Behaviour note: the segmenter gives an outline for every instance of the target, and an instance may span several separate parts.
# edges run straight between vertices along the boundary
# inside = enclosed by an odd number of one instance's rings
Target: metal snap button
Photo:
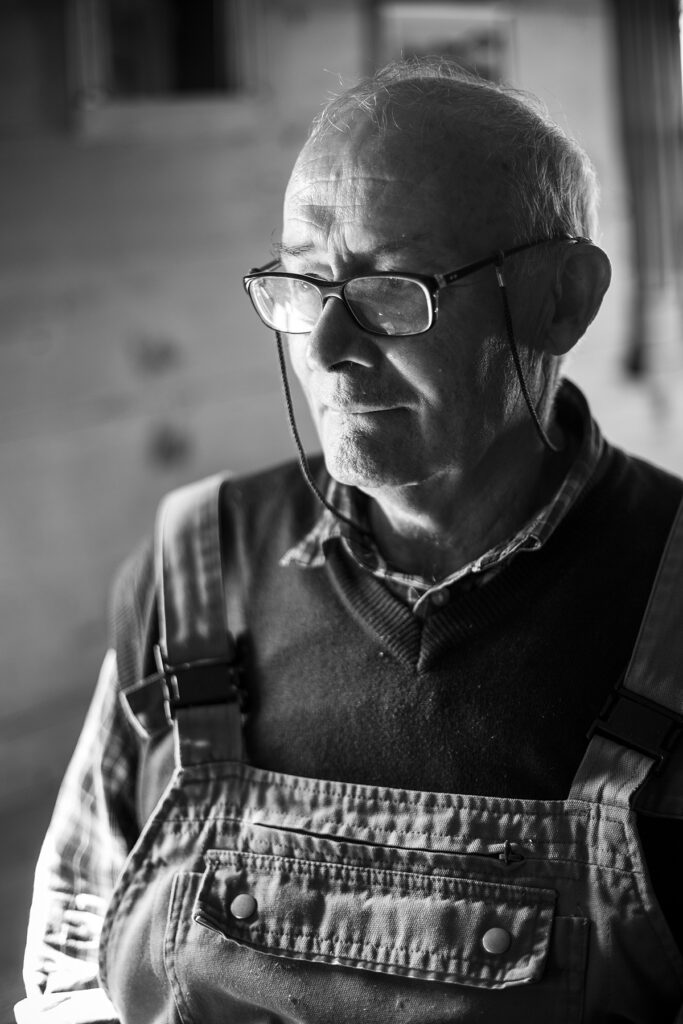
[[[511,935],[504,929],[497,926],[486,931],[482,939],[482,944],[487,953],[498,955],[505,953],[509,948],[511,944]]]
[[[233,899],[230,906],[230,912],[235,919],[240,920],[245,920],[255,915],[257,911],[258,907],[256,899],[250,894],[240,894]]]

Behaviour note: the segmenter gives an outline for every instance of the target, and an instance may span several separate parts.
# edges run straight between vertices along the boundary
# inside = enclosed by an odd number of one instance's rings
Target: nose
[[[373,366],[376,358],[376,346],[372,336],[363,331],[353,318],[341,299],[336,296],[329,296],[325,302],[318,322],[305,339],[305,358],[309,370],[331,370],[344,363],[354,363],[368,367]]]

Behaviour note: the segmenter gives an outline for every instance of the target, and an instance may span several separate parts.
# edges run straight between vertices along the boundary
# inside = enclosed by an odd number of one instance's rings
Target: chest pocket
[[[346,1022],[405,1021],[498,1019],[500,1013],[516,1020],[575,1023],[581,1019],[588,929],[586,920],[555,915],[556,891],[498,879],[506,872],[484,854],[459,856],[392,849],[301,835],[293,845],[290,833],[283,852],[258,852],[253,849],[211,849],[204,854],[205,872],[177,875],[166,943],[167,969],[182,991],[197,993],[183,1009],[185,1022],[204,1020],[217,1006],[242,1005],[245,997],[258,1002],[256,979],[268,974],[268,1004],[260,1008],[275,1014],[254,1019],[282,1020],[342,1020]],[[330,1018],[320,1005],[293,1014],[286,1001],[294,990],[330,1002]],[[472,879],[472,866],[478,863],[493,874],[490,880]],[[222,992],[210,993],[206,978],[221,978]],[[193,981],[195,970],[203,977],[203,996]],[[321,987],[314,982],[323,970],[325,981]]]
[[[554,916],[555,892],[473,880],[345,863],[333,864],[298,858],[211,850],[193,911],[194,920],[232,939],[268,953],[294,958],[434,981],[497,988],[539,981],[546,965]]]

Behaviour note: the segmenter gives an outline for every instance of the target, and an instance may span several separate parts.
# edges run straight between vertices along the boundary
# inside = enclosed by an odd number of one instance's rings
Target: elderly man
[[[328,104],[295,164],[285,197],[283,234],[274,262],[245,276],[245,286],[260,318],[276,333],[288,407],[304,475],[295,464],[243,479],[213,481],[170,495],[159,514],[154,556],[147,549],[126,567],[117,584],[114,643],[41,856],[26,962],[29,999],[19,1006],[19,1019],[232,1022],[674,1022],[683,1003],[677,860],[682,828],[679,692],[682,520],[674,530],[682,482],[606,445],[578,389],[560,380],[561,362],[596,315],[610,278],[609,260],[594,243],[596,180],[585,154],[526,99],[442,64],[415,62],[392,66]],[[309,402],[325,459],[308,461],[299,443],[286,373],[285,350]]]

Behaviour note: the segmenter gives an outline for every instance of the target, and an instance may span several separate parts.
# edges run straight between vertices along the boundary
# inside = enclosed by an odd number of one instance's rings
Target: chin
[[[388,487],[409,486],[420,482],[425,476],[424,470],[420,471],[405,458],[406,452],[395,454],[387,450],[374,451],[368,450],[369,446],[346,445],[342,446],[324,447],[325,464],[328,472],[332,478],[340,483],[367,491]]]

